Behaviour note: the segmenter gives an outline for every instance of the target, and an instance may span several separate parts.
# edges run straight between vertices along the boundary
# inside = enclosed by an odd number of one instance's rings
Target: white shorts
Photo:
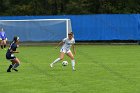
[[[62,48],[60,51],[60,52],[67,53],[71,52],[70,48],[69,50],[65,49]]]

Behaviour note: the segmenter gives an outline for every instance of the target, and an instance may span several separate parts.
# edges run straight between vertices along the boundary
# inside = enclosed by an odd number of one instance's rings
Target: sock
[[[4,45],[4,48],[6,48],[6,45]]]
[[[3,45],[1,45],[1,49],[3,49]]]
[[[71,60],[72,68],[75,69],[74,66],[75,68],[75,60]]]
[[[11,64],[8,69],[8,70],[12,70],[10,69],[14,66]]]
[[[58,62],[59,60],[60,62],[60,58],[58,58],[51,64],[54,64]]]
[[[15,63],[12,68],[14,69],[18,67],[19,65],[19,63]]]

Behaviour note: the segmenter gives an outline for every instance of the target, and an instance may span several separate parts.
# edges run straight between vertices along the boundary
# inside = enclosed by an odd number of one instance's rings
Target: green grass
[[[56,59],[59,55],[59,49],[55,50],[53,46],[39,47],[21,47],[18,49],[20,53],[15,55],[21,60],[21,64],[19,68],[19,72],[15,72],[7,73],[6,70],[10,63],[5,58],[5,52],[7,51],[1,50],[0,51],[0,92],[3,93],[140,93],[140,46],[133,45],[131,46],[126,46],[128,45],[122,46],[110,46],[104,45],[98,46],[100,45],[93,46],[87,45],[83,45],[79,46],[76,46],[77,53],[75,57],[76,61],[76,71],[73,72],[71,68],[71,64],[70,60],[66,55],[64,60],[67,60],[69,63],[69,65],[65,67],[62,67],[61,62],[56,64],[54,68],[49,68],[49,64]]]

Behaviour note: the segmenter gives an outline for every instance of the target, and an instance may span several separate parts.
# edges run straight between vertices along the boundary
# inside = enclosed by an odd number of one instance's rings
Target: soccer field
[[[70,59],[66,56],[65,56],[64,60],[66,60],[69,62],[68,66],[64,67],[62,66],[60,62],[54,65],[54,68],[49,68],[49,64],[56,59],[59,55],[59,49],[55,49],[54,46],[49,46],[39,47],[35,46],[21,47],[18,49],[20,53],[15,55],[21,60],[21,64],[19,68],[18,67],[19,72],[16,72],[12,71],[11,73],[7,73],[6,70],[10,63],[5,58],[5,52],[7,51],[1,50],[0,51],[0,93],[140,93],[140,46],[134,45],[111,45],[113,46],[105,45],[78,45],[77,44],[76,49],[77,54],[75,55],[76,65],[76,71],[72,71]]]

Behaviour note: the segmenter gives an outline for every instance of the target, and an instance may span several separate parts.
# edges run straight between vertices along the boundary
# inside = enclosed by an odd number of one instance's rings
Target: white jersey
[[[73,37],[70,41],[69,38],[65,38],[63,39],[64,45],[63,43],[62,49],[64,49],[68,51],[68,49],[69,51],[71,47],[74,43],[75,45],[75,41]]]

